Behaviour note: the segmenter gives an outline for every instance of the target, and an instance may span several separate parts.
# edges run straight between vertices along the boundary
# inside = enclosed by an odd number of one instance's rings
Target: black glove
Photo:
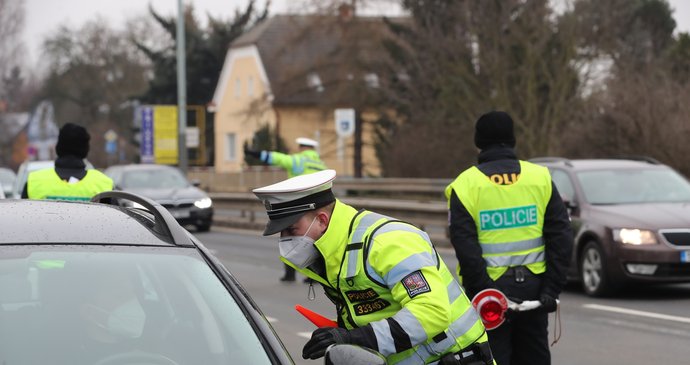
[[[541,302],[541,306],[539,309],[548,313],[550,313],[556,311],[557,307],[557,303],[556,298],[555,298],[548,294],[541,294],[539,301]]]
[[[244,154],[248,156],[251,156],[255,158],[260,159],[261,155],[261,151],[252,150],[248,148],[245,148],[244,150]]]
[[[327,348],[331,345],[336,344],[347,344],[351,343],[351,335],[349,331],[343,328],[337,327],[327,327],[325,328],[319,328],[313,332],[310,340],[304,345],[302,356],[305,359],[310,359],[314,360],[324,356]]]

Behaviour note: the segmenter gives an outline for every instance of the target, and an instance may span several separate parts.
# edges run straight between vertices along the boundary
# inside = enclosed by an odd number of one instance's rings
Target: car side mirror
[[[333,345],[328,348],[325,355],[325,365],[386,365],[387,363],[386,358],[381,354],[373,350],[355,345],[345,344],[336,344],[338,345]]]
[[[194,179],[189,182],[195,187],[200,187],[201,185],[201,184],[200,180],[196,179]]]

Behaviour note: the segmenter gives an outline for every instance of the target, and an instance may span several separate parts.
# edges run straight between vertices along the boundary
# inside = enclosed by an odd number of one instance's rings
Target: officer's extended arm
[[[255,158],[258,159],[264,163],[269,164],[270,164],[270,156],[272,152],[263,150],[259,151],[260,150],[253,150],[248,148],[244,148],[244,153],[246,156],[250,156]]]

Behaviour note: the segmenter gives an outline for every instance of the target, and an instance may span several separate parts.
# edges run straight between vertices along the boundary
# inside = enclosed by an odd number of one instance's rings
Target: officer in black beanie
[[[557,299],[566,281],[566,275],[573,244],[573,236],[567,211],[547,168],[518,159],[514,150],[516,143],[513,120],[507,112],[492,111],[478,117],[475,127],[474,143],[480,149],[478,164],[462,172],[444,191],[449,203],[450,237],[459,263],[458,274],[468,296],[473,297],[482,290],[490,288],[498,289],[514,301],[539,300],[542,306],[532,311],[510,313],[503,324],[488,332],[490,345],[497,363],[501,365],[546,365],[551,363],[548,341],[548,313],[557,310]]]
[[[112,180],[105,175],[96,170],[87,170],[85,161],[90,148],[90,135],[84,127],[71,123],[67,123],[60,129],[57,143],[55,149],[57,156],[54,166],[52,176],[46,176],[45,179],[37,180],[31,176],[36,172],[31,172],[22,192],[22,198],[43,199],[58,191],[61,197],[70,200],[86,200],[100,191],[112,190]],[[38,192],[37,187],[28,185],[33,181],[42,186]],[[33,197],[30,191],[37,191],[38,195]],[[47,187],[52,183],[54,187]],[[88,174],[88,180],[84,181]]]

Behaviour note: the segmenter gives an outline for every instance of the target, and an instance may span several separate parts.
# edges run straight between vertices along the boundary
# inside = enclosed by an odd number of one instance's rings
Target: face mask
[[[95,322],[97,326],[102,328],[110,334],[117,337],[131,339],[140,337],[143,331],[145,319],[145,314],[139,303],[136,299],[131,299],[109,312],[92,304],[92,307],[107,315],[107,319],[105,323]]]
[[[315,240],[307,236],[317,217],[314,218],[305,234],[302,236],[287,236],[279,238],[279,245],[280,255],[298,268],[303,269],[312,264],[318,257],[318,250],[314,247]]]

